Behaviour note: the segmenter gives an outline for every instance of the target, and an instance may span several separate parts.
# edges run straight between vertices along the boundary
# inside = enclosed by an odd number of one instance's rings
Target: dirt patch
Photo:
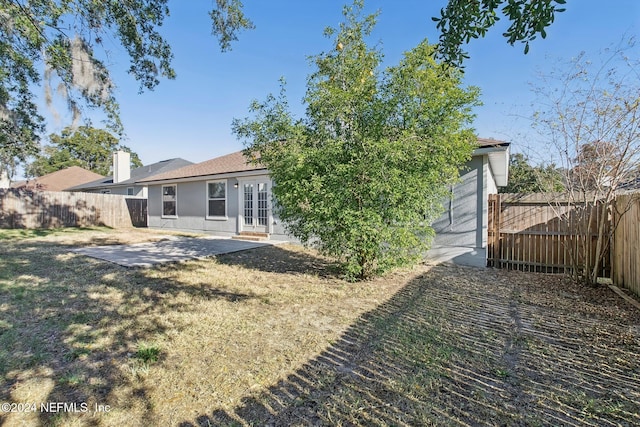
[[[288,425],[640,425],[640,313],[606,287],[579,287],[557,276],[448,266],[420,266],[365,283],[344,283],[333,262],[296,246],[267,247],[201,261],[135,271],[71,254],[68,248],[96,244],[142,242],[159,236],[101,230],[2,242],[0,256],[0,402],[24,403],[61,402],[108,406],[109,412],[0,413],[2,425]]]

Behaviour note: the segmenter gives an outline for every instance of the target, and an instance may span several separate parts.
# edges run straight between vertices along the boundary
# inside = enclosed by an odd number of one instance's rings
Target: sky
[[[332,41],[322,35],[326,26],[337,27],[342,20],[342,7],[348,0],[301,1],[297,0],[244,0],[246,13],[256,26],[254,30],[242,33],[230,52],[221,53],[213,36],[208,12],[214,0],[169,0],[171,14],[160,31],[172,45],[174,55],[173,66],[177,73],[176,80],[163,80],[155,90],[139,93],[139,84],[126,73],[128,58],[115,42],[106,42],[112,54],[109,59],[127,139],[122,142],[138,154],[145,165],[175,157],[199,162],[242,149],[242,145],[231,132],[231,120],[249,116],[248,107],[253,99],[264,100],[269,93],[278,93],[278,78],[285,77],[290,105],[299,117],[305,112],[302,102],[307,77],[314,70],[307,57],[333,48]],[[510,46],[501,35],[503,27],[491,29],[485,38],[473,40],[466,48],[471,58],[466,62],[464,84],[480,87],[483,106],[475,108],[476,118],[473,125],[478,136],[512,142],[512,151],[539,154],[544,151],[530,130],[530,116],[535,100],[531,88],[539,75],[584,51],[589,55],[596,55],[602,50],[640,32],[640,0],[567,0],[566,9],[547,30],[547,38],[534,41],[527,56],[523,52],[523,45]],[[396,65],[404,52],[414,47],[425,38],[437,43],[438,32],[431,17],[438,15],[446,0],[365,0],[365,12],[381,12],[371,40],[379,43],[385,58],[383,66]],[[71,123],[68,115],[62,114],[59,120],[48,117],[48,132],[58,132]]]

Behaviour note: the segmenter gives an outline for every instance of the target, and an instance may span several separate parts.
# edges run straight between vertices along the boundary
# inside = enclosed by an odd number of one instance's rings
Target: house
[[[474,151],[471,159],[460,171],[460,182],[451,189],[451,196],[444,203],[444,214],[432,224],[436,234],[429,256],[442,260],[456,259],[458,263],[480,266],[486,265],[486,252],[488,228],[488,195],[498,193],[498,187],[506,186],[508,182],[508,170],[510,151],[510,143],[496,140],[478,138],[478,146]]]
[[[277,240],[290,239],[278,218],[273,215],[271,196],[272,183],[267,169],[262,165],[249,163],[241,151],[230,154],[140,180],[136,183],[148,186],[148,205],[149,227],[204,231],[220,235],[233,236],[244,235],[268,237]],[[471,248],[484,248],[487,242],[488,196],[497,192],[497,187],[506,185],[508,177],[509,143],[493,140],[479,139],[472,158],[461,171],[461,182],[452,189],[452,196],[445,204],[445,214],[433,224],[437,234],[434,246],[459,246]]]
[[[42,176],[27,180],[18,181],[11,184],[11,188],[30,190],[53,191],[63,191],[69,188],[100,179],[104,179],[103,176],[78,166],[72,166]]]
[[[271,195],[272,182],[266,169],[263,165],[249,163],[241,151],[233,153],[140,180],[138,184],[148,185],[148,226],[154,228],[166,228],[203,231],[225,236],[248,235],[268,237],[275,240],[290,240],[283,226],[273,214]]]
[[[139,184],[138,181],[158,174],[162,174],[194,163],[180,158],[169,159],[152,164],[131,169],[130,164],[130,153],[123,151],[116,151],[113,156],[113,175],[94,180],[90,182],[75,186],[67,189],[68,191],[96,192],[100,193],[125,195],[142,198],[147,198],[147,189],[145,184]]]

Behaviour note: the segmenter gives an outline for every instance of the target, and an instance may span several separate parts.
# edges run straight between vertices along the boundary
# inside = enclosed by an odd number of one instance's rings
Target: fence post
[[[500,194],[490,194],[488,201],[489,209],[487,253],[487,265],[490,267],[497,267],[497,262],[496,255],[499,249],[499,236],[500,228],[499,224],[500,212]]]

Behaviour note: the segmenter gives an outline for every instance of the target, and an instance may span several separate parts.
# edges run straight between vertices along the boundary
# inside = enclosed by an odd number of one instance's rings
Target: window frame
[[[161,218],[178,218],[178,203],[177,205],[178,197],[177,184],[167,184],[161,186]],[[174,187],[174,198],[173,202],[175,206],[174,208],[175,214],[173,215],[165,215],[165,208],[164,210],[165,203],[165,199],[164,189],[168,187]]]
[[[217,180],[210,180],[206,181],[205,192],[205,219],[210,220],[228,220],[228,179],[219,179]],[[213,200],[224,201],[224,216],[214,215],[210,215],[209,208],[209,202]],[[209,191],[209,185],[216,183],[224,183],[224,198],[211,198]]]
[[[127,187],[127,196],[135,196],[135,188],[133,187]]]

